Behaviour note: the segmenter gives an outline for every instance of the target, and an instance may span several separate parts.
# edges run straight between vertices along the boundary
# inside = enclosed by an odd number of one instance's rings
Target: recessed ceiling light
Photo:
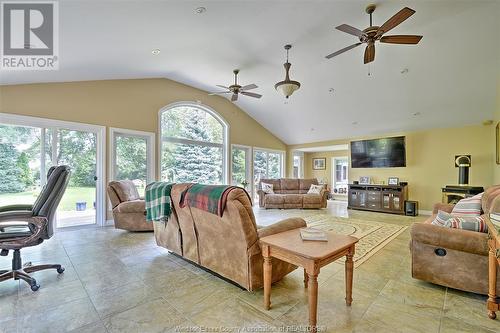
[[[207,9],[205,8],[207,7],[197,7],[195,10],[195,11],[197,14],[201,14],[205,13]]]
[[[407,74],[409,70],[408,68],[405,68],[401,70],[400,73],[403,74]]]
[[[420,116],[421,114],[421,112],[417,112],[413,113],[413,116]]]
[[[161,52],[161,50],[159,49],[154,49],[151,51],[153,55],[159,55]]]
[[[312,128],[310,130],[311,132],[315,130],[316,129]]]
[[[352,125],[357,125],[358,123],[358,121],[354,121],[353,120]]]
[[[332,93],[336,90],[333,88],[329,88],[328,92],[329,91],[331,93]]]

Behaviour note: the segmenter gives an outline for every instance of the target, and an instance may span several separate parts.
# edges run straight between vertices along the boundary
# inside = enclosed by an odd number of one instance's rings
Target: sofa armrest
[[[260,207],[264,207],[265,203],[265,197],[266,193],[262,190],[260,189],[256,191],[258,192],[257,193],[259,197],[259,205]]]
[[[439,210],[444,211],[450,213],[451,213],[455,205],[453,204],[436,203],[433,208],[433,214],[437,214]]]
[[[145,201],[143,200],[135,200],[131,201],[127,201],[121,203],[113,209],[114,212],[123,213],[144,213],[146,210],[145,205]]]
[[[271,225],[257,230],[258,236],[260,238],[271,235],[294,229],[299,228],[306,227],[307,225],[304,219],[300,218],[289,218],[284,220],[283,220]]]
[[[485,233],[459,229],[443,227],[430,224],[420,223],[414,223],[411,228],[411,236],[412,242],[419,242],[438,247],[471,253],[482,255],[487,255],[488,253],[487,234]]]
[[[327,203],[330,192],[330,191],[324,188],[324,189],[321,190],[320,194],[322,198],[323,209],[327,207]]]
[[[22,221],[29,222],[33,216],[32,212],[29,210],[18,210],[14,211],[8,211],[0,212],[0,222],[8,221]]]

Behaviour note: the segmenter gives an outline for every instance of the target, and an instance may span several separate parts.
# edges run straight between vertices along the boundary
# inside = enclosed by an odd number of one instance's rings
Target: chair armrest
[[[126,201],[121,203],[113,209],[114,212],[125,213],[142,213],[146,211],[145,202],[144,200],[135,200],[131,201]]]
[[[433,214],[437,214],[439,210],[444,211],[450,213],[451,213],[455,205],[453,204],[436,203],[433,208]]]
[[[299,228],[306,227],[307,225],[304,219],[300,218],[289,218],[284,220],[283,220],[271,225],[257,230],[258,236],[260,238],[271,235],[294,229]]]
[[[5,249],[15,250],[34,245],[42,241],[39,240],[43,230],[45,230],[48,222],[45,217],[41,217],[35,216],[37,217],[32,217],[28,219],[29,227],[32,230],[33,234],[27,237],[23,238],[19,238],[19,237],[11,239],[5,239],[0,242],[2,248]]]
[[[414,223],[411,228],[411,238],[412,242],[418,242],[438,247],[482,255],[488,255],[487,233],[484,233],[460,229],[443,227],[424,223]]]
[[[258,189],[260,190],[257,190],[257,192],[259,199],[259,205],[260,207],[264,207],[264,202],[265,204],[264,200],[266,199],[264,199],[266,194],[262,189]]]
[[[7,221],[23,221],[28,222],[31,220],[32,216],[32,212],[28,210],[19,210],[17,211],[10,211],[0,212],[0,222]]]
[[[32,210],[33,205],[29,204],[14,204],[12,205],[8,205],[0,207],[0,212],[15,211],[19,211]]]

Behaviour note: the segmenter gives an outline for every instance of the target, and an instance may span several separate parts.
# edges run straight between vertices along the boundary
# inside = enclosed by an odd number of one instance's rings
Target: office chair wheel
[[[37,291],[40,287],[40,285],[35,283],[31,285],[31,290],[33,291]]]
[[[57,271],[60,275],[61,274],[65,271],[65,268],[63,267],[61,267],[57,269]]]

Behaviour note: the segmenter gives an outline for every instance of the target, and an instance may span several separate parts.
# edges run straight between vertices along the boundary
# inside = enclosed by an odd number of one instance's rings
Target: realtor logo
[[[39,1],[35,2],[19,1],[0,1],[1,14],[1,54],[0,69],[5,70],[58,70],[58,2],[54,1]]]

